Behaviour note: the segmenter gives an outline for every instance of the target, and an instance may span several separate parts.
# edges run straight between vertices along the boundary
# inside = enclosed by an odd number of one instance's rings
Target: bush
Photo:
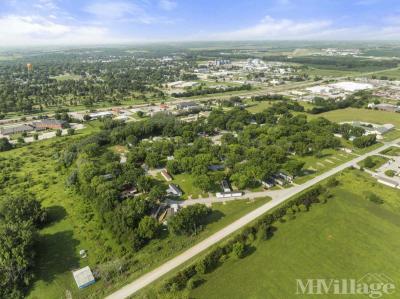
[[[332,178],[329,178],[326,185],[328,186],[326,187],[333,188],[339,185],[339,181],[334,177],[330,177]]]
[[[233,244],[232,251],[235,257],[237,258],[241,258],[243,257],[245,252],[245,248],[244,244],[240,242],[235,242],[237,243]]]
[[[387,170],[385,173],[385,175],[389,176],[390,177],[394,177],[396,175],[395,171],[391,170]]]
[[[371,202],[378,204],[383,204],[384,202],[384,200],[382,199],[377,195],[373,193],[369,193],[368,192],[367,197]]]

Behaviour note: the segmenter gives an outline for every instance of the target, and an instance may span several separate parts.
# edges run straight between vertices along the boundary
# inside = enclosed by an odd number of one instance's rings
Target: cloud
[[[155,23],[156,19],[148,14],[143,7],[131,2],[122,1],[110,2],[105,2],[101,2],[93,3],[84,8],[84,11],[94,16],[99,20],[103,21],[126,21],[138,23],[148,24]]]
[[[385,40],[391,40],[400,39],[400,24],[394,17],[390,22],[389,18],[384,26],[360,25],[355,25],[347,27],[341,27],[329,20],[298,21],[287,19],[275,19],[269,16],[267,16],[258,23],[258,24],[240,29],[226,32],[221,32],[209,35],[197,36],[203,40],[295,40]]]
[[[81,44],[94,44],[117,43],[127,42],[128,39],[112,37],[113,36],[108,29],[100,26],[74,26],[62,24],[52,20],[38,16],[26,16],[8,15],[10,16],[0,17],[0,44],[3,46],[16,46],[39,45]]]
[[[160,8],[167,11],[170,11],[176,8],[177,6],[177,2],[169,0],[160,0],[159,3]]]
[[[214,39],[235,40],[269,39],[296,39],[306,35],[309,35],[313,33],[329,27],[332,23],[329,21],[302,21],[298,22],[287,19],[275,19],[269,16],[267,16],[257,24],[249,27],[233,31],[216,34],[212,36]]]

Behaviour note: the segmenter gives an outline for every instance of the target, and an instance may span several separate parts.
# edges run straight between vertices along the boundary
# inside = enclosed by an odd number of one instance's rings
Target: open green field
[[[189,199],[187,198],[196,199],[200,197],[207,197],[208,195],[207,193],[205,194],[198,188],[194,186],[193,180],[193,176],[189,174],[181,174],[173,176],[172,184],[173,183],[179,186],[184,193],[182,197],[184,199]]]
[[[52,78],[55,79],[58,81],[74,80],[78,80],[82,78],[80,75],[68,74],[62,74],[64,75],[59,75]]]
[[[310,298],[310,296],[296,295],[296,279],[320,278],[359,279],[369,273],[382,273],[391,278],[397,286],[400,282],[400,274],[398,270],[400,258],[396,251],[400,245],[400,203],[399,199],[400,191],[378,184],[367,174],[357,170],[348,170],[338,176],[341,185],[332,189],[333,197],[327,203],[313,206],[309,212],[297,215],[295,219],[284,223],[278,223],[273,237],[267,241],[256,241],[247,256],[242,259],[230,258],[214,271],[202,276],[203,283],[189,294],[190,298],[222,299],[227,298]],[[385,203],[379,206],[365,198],[368,192],[372,192],[384,199]],[[397,292],[392,295],[386,295],[381,298],[395,299],[399,297]],[[347,297],[334,295],[323,295],[314,297],[328,298]],[[368,298],[365,296],[353,296],[350,298]]]
[[[314,68],[310,68],[304,71],[308,75],[312,76],[325,77],[330,77],[334,78],[339,77],[356,76],[362,74],[362,72],[354,71],[337,70],[333,69]]]
[[[400,68],[398,69],[394,69],[385,71],[377,72],[376,75],[378,78],[383,77],[381,76],[388,77],[390,79],[399,80],[400,78]],[[373,75],[369,76],[372,77],[372,76]]]
[[[324,149],[319,157],[313,156],[308,156],[297,158],[297,159],[305,163],[304,168],[304,175],[299,177],[295,179],[295,183],[300,184],[305,182],[323,173],[356,157],[354,154],[350,154],[343,151],[331,149]]]
[[[321,117],[325,117],[329,120],[336,122],[355,121],[360,121],[381,124],[387,124],[389,123],[395,125],[397,129],[400,129],[400,115],[399,113],[365,109],[349,108],[346,109],[336,110],[316,115],[308,115],[309,118]]]

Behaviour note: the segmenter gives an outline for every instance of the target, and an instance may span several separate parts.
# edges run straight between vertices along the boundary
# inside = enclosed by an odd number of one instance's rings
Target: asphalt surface
[[[129,297],[158,279],[172,270],[180,266],[194,257],[245,226],[256,219],[300,192],[340,172],[349,167],[354,166],[369,156],[375,155],[388,148],[400,142],[400,138],[396,140],[385,144],[383,146],[336,167],[306,182],[306,183],[283,190],[246,193],[243,197],[235,199],[256,198],[270,196],[272,200],[242,217],[184,252],[176,257],[168,261],[157,268],[151,271],[106,297],[106,299],[120,299]],[[191,201],[193,204],[198,203],[203,203],[205,204],[222,201],[226,201],[226,199],[221,200],[216,198],[212,197]]]

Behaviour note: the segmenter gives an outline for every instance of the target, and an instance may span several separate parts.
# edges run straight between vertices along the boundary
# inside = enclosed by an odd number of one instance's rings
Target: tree
[[[371,156],[368,156],[364,161],[364,167],[372,169],[370,168],[372,168],[376,165]]]
[[[339,185],[339,181],[334,177],[332,177],[328,179],[326,185],[328,186],[326,187],[333,188]]]
[[[73,135],[75,134],[75,129],[71,128],[70,127],[67,131],[68,135],[72,136]]]
[[[147,240],[151,240],[152,239],[156,236],[158,232],[160,227],[158,222],[155,218],[147,216],[144,216],[140,222],[139,221],[138,232],[139,236]]]
[[[368,135],[355,138],[353,141],[354,146],[358,147],[359,148],[365,148],[370,146],[376,143],[377,140],[375,135],[371,134],[373,135]]]
[[[12,145],[7,138],[3,137],[4,138],[0,138],[0,152],[5,151],[11,150],[13,146]]]
[[[61,129],[57,129],[56,132],[56,136],[58,137],[62,136],[62,130]]]
[[[232,249],[232,251],[235,257],[240,258],[242,258],[244,255],[245,251],[245,247],[243,243],[238,241],[239,242],[234,243]]]
[[[0,213],[4,220],[8,222],[14,223],[22,221],[32,221],[33,225],[39,226],[43,225],[47,219],[47,214],[46,210],[42,209],[40,204],[37,200],[32,197],[28,195],[20,195],[16,197],[10,197],[3,201],[1,206]]]
[[[12,223],[8,222],[0,226],[0,298],[24,298],[23,294],[33,277],[33,275],[30,270],[34,261],[34,247],[35,229],[30,221]]]
[[[38,133],[34,133],[33,136],[33,138],[36,142],[39,138],[39,134]]]
[[[295,176],[301,175],[303,167],[304,167],[305,163],[306,162],[295,160],[288,160],[290,161],[286,162],[283,168],[292,175]]]
[[[195,186],[196,186],[201,189],[201,190],[206,192],[211,190],[213,186],[213,182],[209,175],[203,174],[205,175],[201,175],[195,176],[194,182]]]
[[[201,226],[206,223],[207,216],[211,213],[211,209],[205,206],[200,204],[196,204],[182,209],[168,221],[168,226],[172,233],[180,235],[181,234],[189,235],[196,234],[201,230]]]

